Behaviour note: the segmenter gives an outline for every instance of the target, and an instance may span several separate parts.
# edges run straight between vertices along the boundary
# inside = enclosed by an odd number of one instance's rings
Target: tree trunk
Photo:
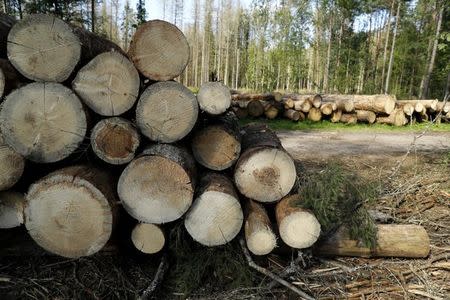
[[[317,122],[321,120],[322,118],[322,114],[320,109],[314,107],[310,109],[308,115],[308,119],[314,122]]]
[[[284,117],[293,121],[299,121],[301,116],[300,117],[300,112],[297,111],[292,109],[289,109],[284,111]]]
[[[361,110],[356,110],[356,116],[358,121],[367,123],[372,124],[376,121],[376,115],[375,113],[371,111]]]
[[[131,235],[131,239],[136,249],[143,253],[148,254],[154,254],[162,250],[164,246],[165,242],[165,236],[163,231],[158,225],[146,223],[138,223],[133,229]]]
[[[193,128],[198,118],[198,103],[194,94],[180,83],[169,81],[171,82],[158,82],[148,87],[141,95],[136,108],[136,119],[137,125],[143,134],[152,140],[157,142],[168,143],[174,142],[179,140],[186,136]]]
[[[280,141],[274,132],[264,125],[260,124],[250,124],[243,128],[242,147],[242,154],[237,163],[235,168],[234,179],[237,187],[242,194],[251,199],[263,202],[274,202],[280,199],[289,193],[295,183],[296,175],[295,166],[292,159],[282,146]]]
[[[300,195],[296,194],[283,198],[276,206],[275,213],[281,239],[290,247],[301,249],[310,247],[319,239],[321,228],[320,224],[312,212],[308,210],[299,207],[298,205],[301,201]]]
[[[397,109],[387,117],[377,117],[376,122],[376,123],[393,125],[396,126],[401,126],[406,125],[408,121],[404,114],[403,109]]]
[[[387,24],[388,26],[386,32],[384,49],[383,56],[383,62],[382,69],[381,84],[380,93],[383,92],[384,84],[385,67],[386,63],[387,55],[389,40],[390,30],[391,24],[391,20],[392,12],[394,8],[395,0],[391,0],[391,6],[389,11],[389,15],[387,20]]]
[[[115,116],[123,114],[133,106],[139,94],[140,82],[139,74],[133,65],[126,57],[119,53],[115,52],[106,52],[97,56],[86,65],[80,69],[72,83],[73,90],[82,98],[84,103],[95,112],[103,116]]]
[[[95,4],[96,0],[91,0],[91,32],[94,33],[95,33],[95,22],[96,24],[95,18],[96,20],[95,11]]]
[[[348,114],[342,114],[340,120],[341,123],[352,124],[356,124],[358,119],[356,113],[352,113]]]
[[[136,67],[143,75],[150,79],[157,81],[167,81],[179,76],[183,72],[187,65],[189,60],[190,50],[188,42],[183,33],[174,25],[161,20],[151,20],[139,26],[134,35],[131,42],[128,54]]]
[[[370,257],[394,257],[417,258],[426,258],[430,251],[430,242],[429,237],[424,227],[417,225],[405,225],[389,224],[381,225],[377,225],[377,246],[372,249],[363,246],[360,241],[354,240],[350,238],[348,230],[342,227],[333,235],[317,245],[313,250],[315,254],[323,256],[347,256]]]
[[[115,196],[113,179],[105,172],[84,166],[76,166],[62,169],[50,174],[31,185],[26,196],[25,219],[25,225],[30,235],[41,247],[50,252],[69,258],[76,258],[91,255],[99,251],[106,243],[110,237],[113,226],[117,202]]]
[[[168,144],[157,144],[145,150],[140,157],[132,161],[124,170],[119,179],[117,190],[124,207],[129,214],[136,219],[142,222],[160,224],[170,222],[178,219],[188,210],[191,205],[193,199],[195,184],[195,163],[193,157],[184,149]]]
[[[245,236],[248,249],[255,255],[266,255],[273,251],[276,246],[276,237],[272,228],[271,222],[263,205],[259,204],[249,199],[246,203],[246,211],[245,232]]]
[[[230,107],[231,103],[231,95],[228,87],[220,82],[209,82],[205,83],[201,86],[197,95],[197,99],[199,103],[200,108],[204,111],[212,115],[218,115],[223,113]]]
[[[90,139],[93,152],[102,160],[110,164],[119,165],[129,163],[135,156],[135,152],[140,143],[140,137],[138,132],[132,123],[125,119],[118,117],[112,117],[114,118],[104,119],[97,123],[91,133],[91,139]]]
[[[241,135],[239,129],[238,119],[232,114],[227,114],[213,119],[209,119],[206,125],[196,132],[192,140],[192,151],[195,158],[201,165],[212,170],[220,171],[231,167],[238,160],[241,150]]]
[[[8,34],[13,25],[17,22],[14,18],[2,13],[0,13],[0,58],[7,58],[7,46]]]
[[[24,210],[25,202],[24,195],[17,192],[6,191],[4,192],[0,192],[0,229],[8,229],[21,226],[24,222]]]
[[[249,116],[256,118],[262,116],[264,113],[265,112],[263,104],[258,100],[250,100],[252,101],[248,102],[247,108]]]
[[[55,162],[64,159],[74,152],[85,138],[87,124],[86,117],[82,104],[71,90],[57,83],[32,83],[14,91],[5,99],[0,115],[2,121],[0,125],[5,141],[16,151],[28,159],[36,162],[45,163]]]
[[[25,162],[24,158],[10,147],[4,142],[3,137],[0,130],[0,191],[6,190],[10,188],[16,184],[23,174]]]
[[[240,232],[243,222],[243,213],[238,196],[230,179],[223,175],[216,173],[207,173],[201,178],[197,195],[192,207],[187,214],[184,223],[185,227],[194,240],[206,246],[214,246],[223,245],[229,242]]]
[[[90,32],[78,27],[73,27],[55,17],[50,15],[37,14],[28,16],[14,25],[11,30],[8,37],[8,57],[15,68],[26,77],[32,80],[39,81],[62,82],[69,78],[77,66],[81,67],[96,56],[101,53],[113,50],[122,52],[119,46]]]
[[[398,4],[396,17],[396,21],[393,33],[393,37],[391,49],[389,62],[387,75],[386,77],[384,93],[387,94],[389,91],[390,78],[391,76],[393,64],[393,58],[395,47],[395,45],[397,34],[398,25],[400,20],[400,15],[399,17],[400,11],[401,3],[399,0]]]

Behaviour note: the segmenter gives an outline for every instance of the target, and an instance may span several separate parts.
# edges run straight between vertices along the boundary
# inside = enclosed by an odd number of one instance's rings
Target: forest
[[[411,1],[383,0],[253,0],[247,7],[238,0],[194,0],[189,1],[177,0],[146,1],[98,0],[70,0],[62,1],[40,0],[1,0],[0,10],[19,19],[30,13],[52,13],[67,21],[90,30],[116,42],[126,50],[137,25],[148,19],[148,9],[161,4],[164,9],[164,19],[177,25],[187,36],[191,49],[191,59],[186,69],[178,80],[187,86],[196,87],[210,80],[218,80],[232,88],[260,92],[272,91],[295,92],[312,92],[350,94],[394,94],[400,99],[442,99],[449,85],[450,59],[450,10],[445,0],[417,0]]]

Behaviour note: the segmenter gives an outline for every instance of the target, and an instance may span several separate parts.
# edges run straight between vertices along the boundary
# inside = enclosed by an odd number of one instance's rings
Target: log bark
[[[0,99],[3,95],[7,95],[13,90],[23,86],[29,81],[25,78],[18,72],[14,68],[8,60],[0,58]]]
[[[7,58],[7,44],[8,34],[11,28],[16,22],[16,20],[12,17],[0,12],[0,58],[4,58],[3,59]]]
[[[308,117],[308,119],[314,122],[317,122],[321,120],[322,118],[322,114],[320,110],[320,109],[313,107],[309,110]]]
[[[71,258],[76,258],[91,255],[99,251],[107,242],[111,234],[115,217],[117,201],[115,197],[113,179],[105,172],[85,166],[74,166],[55,171],[30,186],[26,197],[25,218],[25,225],[30,235],[36,243],[49,252]]]
[[[157,144],[144,150],[141,156],[131,162],[124,170],[119,178],[118,187],[118,194],[126,211],[133,217],[139,221],[149,223],[160,224],[170,222],[178,219],[186,212],[191,205],[194,196],[195,180],[195,163],[193,157],[184,149],[168,144]]]
[[[14,150],[28,159],[40,163],[56,162],[65,158],[75,151],[84,139],[86,132],[86,116],[82,104],[76,95],[69,89],[57,83],[32,83],[18,89],[7,96],[0,114],[1,122],[0,126],[4,139]]]
[[[300,117],[300,112],[297,111],[292,109],[291,109],[284,111],[284,117],[293,121],[299,121],[301,116]]]
[[[264,113],[265,112],[263,104],[258,100],[250,100],[252,101],[248,102],[247,108],[249,116],[256,118],[262,116]]]
[[[230,179],[223,175],[216,173],[207,173],[201,178],[197,195],[198,195],[186,216],[184,224],[188,232],[194,240],[206,246],[216,246],[225,244],[232,240],[239,233],[243,223],[243,213],[238,196]]]
[[[357,121],[363,122],[367,123],[372,124],[376,121],[376,115],[374,112],[370,111],[360,110],[356,110],[356,115]]]
[[[128,54],[136,67],[143,75],[152,80],[159,81],[168,81],[178,76],[183,72],[187,65],[189,60],[190,50],[188,42],[183,33],[173,24],[160,20],[151,20],[139,26],[134,35],[130,44]]]
[[[296,177],[296,173],[294,161],[282,146],[280,141],[274,132],[266,126],[262,124],[250,124],[243,128],[242,147],[242,153],[236,165],[234,176],[234,180],[238,189],[242,194],[251,199],[262,202],[272,202],[277,201],[289,193],[294,185]]]
[[[246,210],[245,233],[246,243],[248,248],[253,254],[258,255],[266,255],[273,251],[276,246],[276,237],[272,228],[271,222],[264,207],[252,200],[248,200],[246,204]]]
[[[133,229],[131,235],[131,239],[133,244],[138,251],[148,254],[153,254],[157,253],[163,249],[165,242],[165,236],[163,231],[158,225],[146,223],[138,223]]]
[[[228,87],[220,82],[209,82],[205,83],[201,86],[197,95],[197,99],[199,103],[200,109],[212,115],[218,115],[223,113],[230,107],[231,103],[231,95]]]
[[[128,163],[135,157],[135,153],[140,143],[140,136],[133,124],[127,120],[119,117],[112,117],[114,118],[104,119],[97,123],[93,129],[91,135],[91,145],[94,153],[102,160],[110,164],[117,165]]]
[[[6,190],[12,187],[18,182],[22,175],[24,170],[25,162],[24,158],[10,147],[4,142],[3,137],[0,130],[0,191]]]
[[[391,114],[394,110],[396,105],[396,101],[394,97],[387,95],[355,95],[351,96],[354,103],[355,110],[367,110],[372,111],[376,113],[382,113]]]
[[[232,107],[232,111],[234,112],[238,119],[243,119],[248,117],[248,112],[247,108],[236,107]]]
[[[181,84],[176,82],[158,82],[148,87],[139,98],[136,110],[136,121],[141,133],[156,142],[169,143],[177,141],[185,137],[193,129],[198,117],[198,103],[194,94],[188,89]]]
[[[139,93],[140,83],[139,75],[136,69],[130,61],[120,53],[114,51],[102,53],[95,57],[90,62],[80,69],[72,83],[73,90],[78,94],[85,104],[95,112],[103,116],[118,116],[129,110],[135,103]]]
[[[285,243],[291,247],[301,249],[311,247],[319,238],[321,229],[320,224],[312,212],[311,212],[298,206],[301,204],[301,200],[300,195],[296,194],[283,198],[276,206],[276,210],[275,210],[280,236]]]
[[[357,114],[355,113],[351,114],[342,114],[340,120],[341,123],[352,124],[356,124],[358,120],[357,118]]]
[[[4,191],[0,193],[0,229],[8,229],[20,226],[24,223],[24,214],[23,212],[25,204],[25,199],[23,194],[16,192]]]
[[[395,257],[418,258],[423,258],[427,257],[430,251],[430,242],[429,237],[424,227],[417,225],[407,225],[386,224],[382,225],[377,225],[377,245],[373,250],[362,245],[359,241],[350,239],[348,230],[343,226],[334,234],[325,240],[318,243],[314,250],[316,254],[324,256],[350,256],[373,257]]]
[[[376,123],[393,125],[396,126],[402,126],[408,123],[408,121],[402,109],[396,109],[394,112],[387,117],[377,117],[376,122]]]
[[[241,151],[241,135],[237,118],[232,114],[227,114],[225,115],[208,120],[203,128],[197,131],[194,136],[191,144],[194,157],[201,165],[209,169],[218,171],[227,169],[234,165],[238,159]]]
[[[16,23],[9,32],[7,50],[9,59],[15,68],[26,77],[34,81],[62,82],[69,78],[77,66],[81,67],[100,53],[107,52],[111,50],[122,52],[119,46],[88,31],[78,27],[73,27],[61,20],[51,15],[38,14],[30,15]]]
[[[337,109],[339,110],[334,111],[331,116],[330,120],[333,124],[334,123],[340,122],[340,121],[342,114],[342,110]]]

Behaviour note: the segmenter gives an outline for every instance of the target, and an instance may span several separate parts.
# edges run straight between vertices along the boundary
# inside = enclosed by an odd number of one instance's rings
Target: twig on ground
[[[163,255],[154,278],[148,287],[144,290],[142,294],[139,298],[140,300],[144,300],[149,299],[149,298],[157,288],[162,281],[167,270],[169,265],[167,259],[166,255]]]

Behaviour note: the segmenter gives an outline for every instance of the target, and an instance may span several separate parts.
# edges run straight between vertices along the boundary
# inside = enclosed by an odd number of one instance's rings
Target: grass
[[[254,119],[248,118],[240,120],[241,124],[247,124],[253,122],[261,122],[266,124],[271,128],[275,130],[334,130],[357,131],[369,130],[374,131],[387,131],[410,132],[418,132],[423,131],[427,127],[429,123],[417,123],[412,125],[408,125],[400,127],[391,126],[383,124],[354,124],[332,123],[328,120],[324,120],[319,122],[313,122],[308,120],[301,122],[294,122],[284,119],[266,120],[268,119]],[[440,124],[434,124],[430,126],[430,131],[437,132],[450,132],[450,123],[442,123]]]

